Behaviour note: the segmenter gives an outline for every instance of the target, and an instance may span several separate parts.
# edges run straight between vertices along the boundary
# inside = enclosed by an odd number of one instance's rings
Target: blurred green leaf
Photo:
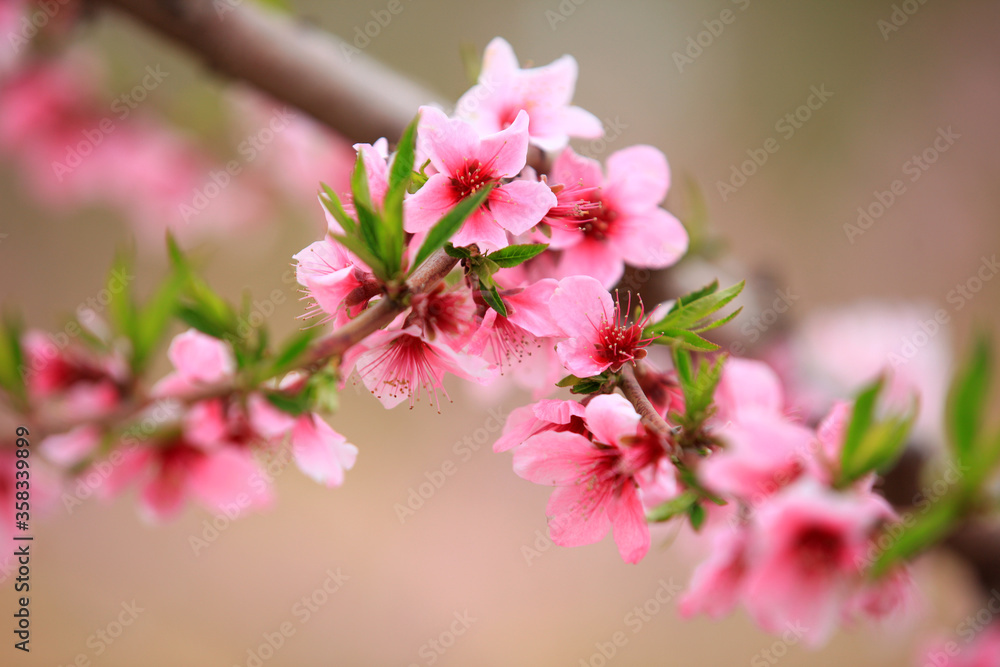
[[[981,434],[989,389],[992,364],[992,351],[989,339],[984,335],[979,335],[976,340],[971,354],[961,369],[957,372],[950,389],[947,401],[946,422],[950,441],[956,461],[962,464],[970,462],[974,457],[974,448]]]

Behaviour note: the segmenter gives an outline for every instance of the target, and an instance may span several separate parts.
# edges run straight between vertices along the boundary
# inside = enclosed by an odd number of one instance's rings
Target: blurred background
[[[818,652],[760,633],[740,610],[723,622],[679,619],[673,598],[691,573],[694,550],[666,530],[641,565],[624,566],[611,540],[584,549],[549,548],[543,515],[549,491],[513,475],[508,456],[491,453],[499,416],[528,399],[506,389],[466,396],[456,384],[440,414],[423,404],[386,413],[375,399],[349,383],[332,423],[362,450],[341,489],[329,490],[276,463],[277,504],[267,512],[211,526],[212,516],[194,506],[166,527],[145,525],[130,494],[109,505],[90,499],[69,509],[57,500],[34,542],[31,656],[3,649],[5,665],[121,665],[712,665],[916,665],[920,644],[933,634],[953,634],[978,594],[967,572],[943,555],[930,555],[916,567],[923,611],[888,627],[848,628]],[[872,299],[916,301],[947,312],[956,352],[963,348],[976,322],[1000,329],[1000,280],[985,279],[969,299],[947,298],[1000,249],[1000,41],[1000,4],[986,0],[903,2],[853,0],[835,3],[598,0],[486,3],[403,0],[402,9],[361,50],[423,84],[442,100],[455,100],[469,85],[460,55],[465,44],[479,52],[497,34],[511,42],[522,63],[545,64],[568,52],[581,66],[575,101],[607,122],[609,136],[577,147],[598,159],[635,143],[650,143],[667,153],[678,192],[689,178],[702,189],[713,234],[725,239],[731,271],[768,276],[768,287],[797,296],[776,326],[791,325],[818,309]],[[53,329],[102,287],[115,250],[132,242],[136,231],[112,209],[97,207],[54,212],[29,194],[18,164],[0,162],[0,303],[20,307],[31,326]],[[228,84],[164,41],[116,15],[102,13],[78,28],[76,38],[97,47],[108,62],[109,99],[132,88],[148,66],[159,65],[171,75],[142,102],[210,146],[233,144],[218,95]],[[274,211],[269,222],[194,243],[211,284],[235,300],[244,289],[272,302],[271,329],[284,334],[300,326],[297,286],[284,279],[293,254],[317,238],[324,226],[320,208],[306,204]],[[352,42],[386,0],[339,3],[292,0],[301,17]],[[140,240],[138,290],[146,290],[165,269],[161,247]],[[905,190],[862,230],[857,220],[897,179]],[[757,167],[741,167],[772,138],[779,148]],[[117,635],[123,603],[143,610]],[[817,89],[825,92],[819,104],[793,117]],[[13,609],[15,597],[7,581],[2,608]],[[627,638],[605,658],[618,631]]]

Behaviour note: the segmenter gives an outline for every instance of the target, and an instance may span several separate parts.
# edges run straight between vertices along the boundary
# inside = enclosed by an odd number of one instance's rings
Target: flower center
[[[631,310],[630,295],[625,314],[622,313],[619,296],[616,291],[614,312],[609,319],[606,315],[597,327],[598,341],[596,345],[595,360],[610,364],[610,370],[618,371],[625,363],[646,357],[645,349],[652,342],[652,338],[643,338],[643,329],[649,318],[643,314],[641,302],[639,316],[636,322],[630,324],[627,319],[627,312]]]
[[[467,160],[454,174],[450,180],[452,188],[458,198],[463,199],[470,196],[483,187],[497,181],[493,168],[489,165],[484,165],[478,160]]]
[[[814,526],[806,529],[798,537],[794,549],[803,568],[811,572],[826,572],[835,569],[840,562],[844,546],[840,535],[828,528],[820,526]]]

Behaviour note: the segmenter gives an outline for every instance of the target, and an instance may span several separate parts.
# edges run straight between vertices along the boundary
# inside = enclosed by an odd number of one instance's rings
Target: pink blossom
[[[124,360],[114,354],[99,356],[75,343],[62,347],[46,334],[36,331],[29,331],[22,342],[26,364],[25,381],[29,399],[39,404],[41,411],[69,420],[88,419],[108,414],[121,403],[122,389],[128,378],[128,370]]]
[[[700,613],[704,613],[713,619],[719,619],[732,611],[741,599],[745,582],[747,568],[749,533],[744,529],[731,530],[723,529],[713,531],[709,557],[699,565],[693,574],[688,590],[680,600],[679,609],[682,616],[688,618]]]
[[[623,314],[621,306],[596,279],[584,275],[561,279],[549,302],[550,312],[566,339],[557,344],[557,353],[564,366],[578,378],[598,375],[606,370],[617,371],[625,364],[644,358],[651,339],[643,337],[644,320],[632,323],[627,322],[629,306]]]
[[[334,326],[340,326],[364,310],[370,299],[361,288],[374,284],[374,278],[367,266],[357,260],[338,243],[328,236],[320,241],[314,242],[295,255],[297,280],[305,289],[306,298],[311,299],[311,305],[301,317],[308,319],[322,314],[321,323],[332,322]]]
[[[812,417],[819,418],[836,399],[847,399],[862,385],[872,381],[880,374],[887,373],[887,383],[883,398],[884,406],[890,411],[903,412],[910,410],[914,396],[919,398],[921,408],[914,426],[915,440],[931,443],[940,442],[943,437],[942,419],[946,393],[952,368],[950,330],[935,320],[936,307],[920,304],[894,304],[867,302],[851,306],[820,311],[810,315],[799,329],[789,348],[790,366],[795,370],[790,382],[796,402],[802,405]]]
[[[73,467],[91,455],[100,443],[101,436],[100,431],[93,425],[83,425],[62,434],[50,435],[39,443],[39,450],[45,458],[59,466],[66,467]]]
[[[205,387],[221,382],[233,376],[235,372],[235,362],[231,351],[227,343],[196,330],[190,329],[173,339],[168,349],[168,357],[175,368],[175,372],[162,379],[153,389],[153,394],[159,396],[175,396],[200,386]]]
[[[155,447],[132,448],[124,451],[118,464],[112,467],[101,488],[102,495],[106,497],[116,494],[126,485],[134,482],[140,486],[140,506],[145,516],[154,521],[164,521],[175,517],[181,510],[186,499],[190,496],[211,511],[230,511],[234,507],[258,509],[271,504],[271,494],[268,488],[255,482],[266,477],[248,449],[224,446],[209,452],[181,438]]]
[[[576,106],[570,106],[577,78],[577,63],[573,57],[566,55],[545,66],[521,70],[511,45],[497,36],[486,48],[478,82],[460,98],[456,108],[457,116],[468,121],[482,134],[494,133],[509,127],[521,111],[526,111],[530,119],[529,134],[532,143],[545,151],[555,151],[564,147],[570,137],[594,139],[603,135],[602,123],[594,115]]]
[[[699,469],[699,478],[712,489],[725,495],[733,495],[755,502],[797,479],[805,469],[809,452],[815,436],[811,430],[788,419],[784,414],[784,396],[777,376],[762,362],[731,358],[726,364],[716,392],[717,413],[710,423],[712,435],[726,447],[703,461]]]
[[[292,452],[297,465],[304,473],[316,481],[324,484],[329,487],[338,487],[344,482],[344,472],[354,466],[358,452],[357,447],[347,442],[346,438],[331,428],[325,421],[315,414],[304,414],[296,420],[291,434]]]
[[[663,452],[659,443],[646,435],[640,424],[640,417],[624,397],[616,394],[595,396],[585,408],[584,421],[594,441],[571,431],[544,430],[528,438],[514,453],[514,470],[520,476],[533,482],[557,487],[549,501],[547,512],[550,518],[550,534],[555,543],[562,546],[578,546],[598,542],[611,528],[622,559],[631,564],[642,559],[651,544],[643,507],[638,494],[636,475],[644,469],[657,463]]]
[[[583,422],[585,412],[583,404],[576,401],[554,400],[549,399],[525,406],[518,407],[509,414],[500,438],[495,443],[493,449],[499,453],[519,446],[531,436],[547,431],[572,431],[585,436],[586,432]]]
[[[507,316],[502,316],[491,308],[486,310],[478,329],[469,344],[469,353],[486,356],[495,364],[501,366],[513,359],[520,360],[532,354],[531,348],[540,345],[539,339],[561,335],[561,330],[552,317],[549,307],[549,302],[557,284],[554,279],[543,279],[525,287],[505,290],[502,297],[507,308]]]
[[[804,626],[806,641],[815,646],[828,638],[841,618],[846,606],[863,583],[860,567],[872,533],[887,517],[884,503],[867,494],[837,493],[809,480],[803,480],[767,502],[757,513],[754,528],[757,532],[753,566],[746,583],[745,604],[755,619],[766,631],[779,632],[790,622]]]
[[[379,330],[349,350],[344,359],[345,377],[355,367],[364,385],[389,409],[408,399],[412,409],[422,390],[429,396],[433,404],[439,408],[438,389],[446,395],[442,383],[445,373],[451,373],[464,379],[486,384],[495,377],[485,359],[455,351],[445,344],[427,340],[418,325]]]
[[[528,116],[522,112],[509,127],[494,134],[479,137],[471,126],[460,120],[450,120],[440,111],[431,107],[422,107],[419,131],[425,137],[424,143],[432,164],[437,171],[405,204],[405,229],[412,233],[426,232],[446,213],[461,201],[485,186],[496,185],[483,205],[469,217],[451,240],[455,246],[465,246],[475,243],[484,251],[492,251],[509,245],[505,230],[520,235],[535,226],[557,200],[545,183],[517,180],[502,185],[501,179],[514,177],[526,166]]]
[[[670,178],[668,165],[662,153],[653,147],[640,145],[614,152],[607,160],[607,177],[602,176],[599,162],[576,154],[570,149],[564,150],[556,159],[548,180],[557,191],[558,204],[550,209],[544,220],[551,228],[550,248],[562,251],[556,269],[555,277],[582,275],[592,276],[609,288],[621,279],[626,262],[633,266],[654,269],[665,268],[675,263],[687,251],[688,237],[682,223],[659,206],[668,191]]]
[[[476,308],[470,289],[463,284],[447,289],[443,283],[427,293],[416,295],[411,301],[411,311],[405,320],[405,325],[418,325],[422,329],[424,337],[430,341],[443,342],[454,350],[462,350],[471,337],[475,326]]]

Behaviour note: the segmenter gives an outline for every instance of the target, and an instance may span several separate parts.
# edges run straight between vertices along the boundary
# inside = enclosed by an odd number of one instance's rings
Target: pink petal
[[[506,233],[497,223],[490,212],[485,207],[481,207],[468,217],[459,231],[452,237],[451,242],[457,247],[477,244],[481,250],[491,252],[509,245]]]
[[[611,526],[607,510],[609,496],[596,493],[585,484],[580,483],[569,486],[562,486],[554,490],[548,504],[546,512],[550,516],[549,523],[550,536],[555,544],[566,547],[582,546],[596,543],[606,535]]]
[[[615,210],[634,213],[644,212],[659,205],[665,197],[670,184],[670,174],[666,159],[661,151],[651,146],[637,145],[613,153],[607,160],[607,180],[602,198],[613,204]]]
[[[356,447],[346,442],[346,438],[335,431],[323,420],[313,415],[303,415],[296,423],[292,436],[293,455],[298,466],[304,473],[318,482],[323,483],[330,487],[340,486],[344,480],[344,471],[353,467],[358,451]]]
[[[560,361],[569,372],[578,377],[589,377],[600,374],[610,367],[610,362],[598,362],[594,355],[594,342],[578,338],[572,338],[567,340],[560,341],[556,346],[556,351]]]
[[[411,233],[428,231],[434,225],[452,208],[459,202],[457,195],[449,180],[450,177],[444,174],[435,174],[414,194],[404,201],[404,227],[406,231]]]
[[[573,417],[583,417],[585,414],[585,407],[579,401],[571,401],[550,399],[548,400],[541,400],[534,404],[533,409],[535,414],[539,419],[556,424],[565,425],[570,423]]]
[[[515,180],[493,190],[488,197],[489,209],[498,225],[516,235],[525,233],[541,221],[548,211],[558,203],[556,197],[545,183],[522,180]]]
[[[610,521],[613,527],[613,536],[623,560],[627,563],[638,563],[648,552],[650,545],[650,534],[642,504],[639,499],[634,486],[631,482],[626,482],[618,498],[609,503],[607,510]]]
[[[576,154],[571,148],[566,148],[559,155],[554,162],[549,181],[554,184],[563,184],[567,186],[579,185],[585,187],[600,187],[603,181],[600,163],[593,159]]]
[[[542,279],[528,286],[518,293],[504,298],[508,308],[507,320],[537,337],[551,337],[560,335],[561,331],[552,318],[549,303],[551,296],[558,284],[555,279]]]
[[[420,108],[421,117],[418,132],[423,134],[426,138],[425,146],[432,164],[441,174],[451,177],[461,169],[468,160],[481,158],[480,138],[472,126],[461,120],[449,119],[439,110],[433,107],[425,106]]]
[[[614,312],[614,304],[610,295],[604,287],[595,279],[587,276],[576,276],[562,279],[553,293],[549,304],[552,317],[561,328],[566,336],[584,344],[592,344],[597,342],[597,330],[602,322],[612,317]]]
[[[228,345],[224,342],[193,329],[190,329],[174,338],[168,350],[168,357],[180,374],[190,379],[207,384],[215,383],[231,376],[235,369],[235,363]]]
[[[517,115],[514,121],[508,128],[482,138],[479,150],[472,156],[479,160],[481,164],[489,165],[492,172],[498,176],[510,178],[517,175],[525,166],[527,157],[529,117],[527,113],[522,109]]]
[[[513,469],[517,475],[534,483],[554,486],[574,484],[584,473],[589,462],[596,453],[595,446],[582,436],[569,432],[544,431],[529,438],[513,453]]]
[[[250,423],[254,431],[266,439],[272,439],[279,438],[291,431],[296,423],[296,418],[274,406],[262,395],[258,393],[253,393],[248,396],[247,410]]]
[[[506,451],[520,445],[533,434],[542,422],[535,415],[534,406],[526,405],[514,409],[509,415],[505,423],[501,436],[494,442],[493,451],[498,453]]]
[[[207,455],[192,465],[187,481],[192,494],[205,506],[216,511],[224,511],[230,514],[252,508],[260,508],[271,504],[272,498],[269,488],[254,481],[266,479],[262,471],[248,450],[240,450],[230,447],[225,447],[217,451]]]
[[[566,248],[562,251],[556,272],[558,276],[589,276],[595,279],[607,289],[613,287],[621,278],[624,274],[625,263],[620,252],[609,243],[590,238],[583,237],[578,243]]]
[[[71,467],[84,460],[93,453],[100,441],[100,431],[94,426],[80,426],[62,434],[48,436],[39,443],[39,449],[43,456],[55,464],[64,467]]]
[[[632,266],[648,268],[665,268],[677,262],[687,250],[689,241],[687,231],[676,218],[661,208],[655,208],[645,213],[619,216],[609,232],[609,242],[624,259]]]
[[[629,401],[619,394],[596,395],[585,408],[585,420],[588,428],[594,436],[595,442],[613,446],[620,447],[623,439],[628,438],[634,438],[638,433],[641,418]]]

